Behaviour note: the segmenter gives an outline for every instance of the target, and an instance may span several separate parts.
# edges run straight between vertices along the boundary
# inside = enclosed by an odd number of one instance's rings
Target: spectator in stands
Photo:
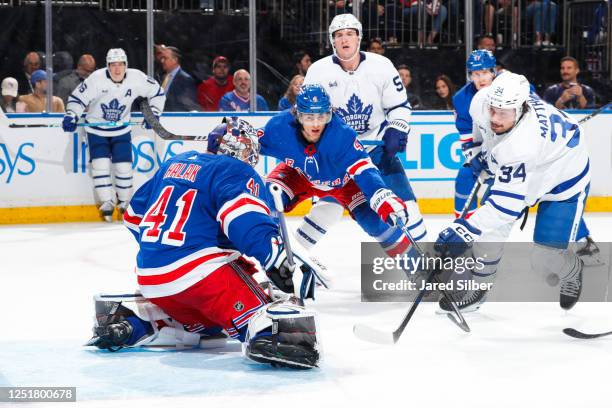
[[[166,102],[164,107],[164,111],[172,112],[181,111],[190,111],[199,110],[199,105],[197,102],[196,89],[196,85],[195,81],[191,75],[182,69],[180,65],[181,55],[180,51],[176,47],[168,46],[162,49],[160,59],[164,73],[161,85],[166,94]]]
[[[41,56],[36,52],[32,51],[27,54],[24,60],[23,67],[23,71],[14,77],[18,80],[18,94],[23,95],[30,94],[33,90],[31,83],[31,76],[33,72],[40,69],[42,65]]]
[[[68,97],[76,87],[82,83],[90,74],[96,70],[96,63],[94,57],[89,54],[84,54],[79,58],[76,69],[72,70],[69,74],[64,76],[60,79],[54,89],[56,95],[62,99],[65,104]]]
[[[296,97],[300,90],[304,81],[304,76],[298,74],[292,78],[284,95],[279,101],[278,106],[279,111],[285,110],[291,108],[295,103]]]
[[[292,61],[294,62],[294,66],[293,75],[298,75],[305,76],[309,68],[313,64],[310,56],[306,51],[301,50],[294,53]]]
[[[562,82],[551,86],[546,89],[544,96],[545,101],[556,106],[559,109],[582,109],[595,107],[595,98],[593,90],[589,86],[579,83],[577,78],[580,71],[578,62],[574,57],[566,56],[561,59],[560,74]]]
[[[48,83],[47,73],[43,70],[35,70],[31,76],[31,85],[33,89],[32,93],[27,95],[23,95],[19,97],[19,102],[23,102],[25,105],[25,112],[35,113],[40,112],[46,112],[46,99]],[[58,96],[52,96],[52,112],[64,112],[65,110],[63,101]]]
[[[245,69],[239,69],[234,74],[233,80],[234,86],[234,90],[225,94],[221,99],[219,106],[219,111],[250,111],[250,91],[251,81],[250,74]],[[260,95],[256,95],[256,111],[268,111],[269,109],[268,105],[264,98]]]
[[[494,37],[491,35],[486,34],[479,37],[478,38],[477,43],[477,47],[475,47],[479,50],[483,50],[482,49],[490,51],[490,52],[495,53],[496,49],[496,43]]]
[[[397,67],[398,72],[400,76],[402,82],[406,90],[408,100],[413,110],[414,109],[420,109],[422,104],[420,98],[417,94],[411,92],[409,87],[412,82],[412,78],[410,68],[406,65],[402,64]]]
[[[0,106],[4,112],[9,113],[13,113],[17,112],[18,83],[16,79],[12,77],[6,77],[2,82],[0,86],[1,88],[1,93],[2,97],[0,101]]]
[[[385,51],[382,41],[378,38],[373,38],[375,39],[370,40],[367,47],[366,51],[378,54],[380,55],[384,55]]]
[[[448,11],[445,5],[442,4],[440,0],[399,0],[400,5],[394,4],[388,4],[386,8],[387,10],[387,16],[390,16],[390,21],[401,19],[397,11],[400,6],[405,20],[411,20],[412,25],[416,27],[416,23],[419,10],[419,7],[425,7],[425,18],[427,22],[431,22],[431,29],[425,41],[425,44],[432,45],[448,15]],[[393,37],[397,38],[397,33],[395,33],[395,24],[389,25],[389,30],[393,33]],[[391,18],[397,15],[397,18]]]
[[[432,104],[432,109],[439,110],[455,110],[452,102],[452,97],[456,91],[456,87],[451,80],[447,75],[441,75],[436,78],[435,83],[436,101]]]
[[[213,75],[199,85],[197,91],[197,99],[203,111],[219,111],[219,103],[223,95],[233,90],[234,89],[233,76],[229,73],[230,65],[228,59],[223,56],[218,56],[213,60],[212,67],[212,71]]]
[[[534,0],[530,0],[525,12],[526,18],[533,18],[533,23],[535,34],[535,39],[534,44],[536,47],[552,45],[551,40],[551,35],[555,34],[556,30],[557,10],[558,8],[556,3],[550,0],[538,1]]]
[[[518,33],[518,3],[515,3],[514,0],[486,0],[485,5],[485,29],[487,35],[493,35],[493,26],[495,15],[498,19],[502,19],[510,25],[514,34]],[[502,43],[503,38],[502,33],[498,32],[498,43]],[[511,43],[516,43],[517,39],[514,35],[511,39]]]

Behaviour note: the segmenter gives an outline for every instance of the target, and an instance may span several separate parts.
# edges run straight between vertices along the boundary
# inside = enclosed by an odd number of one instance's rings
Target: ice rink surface
[[[381,346],[364,342],[354,337],[351,329],[356,322],[393,330],[410,304],[360,303],[360,242],[368,237],[347,217],[326,238],[316,253],[333,273],[333,289],[328,291],[319,290],[315,307],[318,312],[320,336],[325,356],[320,368],[308,371],[281,370],[246,361],[241,355],[239,343],[229,343],[225,349],[180,351],[124,351],[112,354],[81,347],[90,336],[93,317],[92,296],[96,293],[128,293],[135,289],[134,263],[137,247],[130,233],[120,223],[55,224],[0,227],[0,386],[77,386],[78,406],[121,407],[311,407],[394,406],[409,407],[544,407],[559,408],[608,407],[611,403],[612,337],[595,340],[574,340],[560,333],[564,326],[595,332],[612,330],[612,303],[580,303],[570,312],[563,312],[556,303],[488,303],[479,312],[465,315],[473,331],[467,335],[434,311],[435,304],[422,304],[396,346]],[[595,241],[609,241],[612,237],[612,215],[590,214],[586,217]],[[431,238],[449,221],[449,216],[426,217]],[[530,241],[535,217],[531,217],[525,231],[514,230],[511,241]],[[290,219],[290,226],[296,227],[298,219]]]

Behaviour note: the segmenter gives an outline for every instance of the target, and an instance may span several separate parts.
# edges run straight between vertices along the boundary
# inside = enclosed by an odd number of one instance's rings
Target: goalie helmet
[[[334,32],[344,29],[352,29],[356,30],[359,38],[359,43],[361,42],[363,30],[362,25],[358,19],[352,14],[347,13],[345,14],[340,14],[335,16],[330,24],[329,29],[329,39],[335,54],[336,52],[333,39]]]
[[[493,108],[502,109],[514,110],[516,115],[515,118],[515,124],[519,120],[523,112],[523,107],[529,96],[530,92],[530,88],[528,80],[522,75],[517,74],[507,71],[505,71],[496,78],[488,89],[487,94],[487,101],[489,106]]]
[[[258,163],[260,147],[258,132],[246,121],[235,117],[229,119],[225,119],[226,123],[217,127],[225,127],[223,136],[221,136],[217,153],[233,157],[246,163],[254,167]]]
[[[109,49],[106,56],[106,62],[107,68],[111,63],[118,62],[124,62],[127,69],[128,63],[128,61],[127,56],[124,50],[120,48],[112,48],[114,49]]]

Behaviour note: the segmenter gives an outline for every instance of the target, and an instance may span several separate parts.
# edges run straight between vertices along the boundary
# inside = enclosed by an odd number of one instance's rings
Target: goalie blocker
[[[225,347],[229,336],[219,327],[205,327],[201,325],[184,325],[171,318],[161,309],[138,293],[126,295],[95,295],[94,302],[96,315],[93,330],[93,336],[85,345],[114,352],[124,348],[153,347],[173,349],[196,348],[207,349]],[[299,299],[290,297],[267,304],[258,310],[249,320],[246,338],[242,348],[244,356],[256,362],[278,366],[305,369],[316,367],[320,358],[320,353],[316,333],[315,313],[305,309]]]

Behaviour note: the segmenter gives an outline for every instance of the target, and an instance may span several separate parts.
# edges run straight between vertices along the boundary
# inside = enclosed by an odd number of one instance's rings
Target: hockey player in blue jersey
[[[137,69],[128,68],[128,59],[123,49],[109,49],[106,58],[106,67],[93,72],[88,78],[75,88],[68,98],[66,110],[62,125],[64,132],[74,132],[81,115],[86,111],[86,123],[108,123],[100,126],[87,126],[87,139],[90,157],[95,199],[101,215],[106,221],[111,222],[115,206],[122,215],[131,197],[132,187],[132,156],[131,133],[129,123],[132,103],[139,97],[147,98],[152,109],[158,117],[162,114],[166,97],[164,91],[156,81]],[[146,128],[151,127],[145,123]]]
[[[471,102],[475,94],[481,89],[490,86],[495,76],[496,59],[489,50],[476,50],[471,53],[466,62],[466,66],[469,82],[460,89],[453,97],[453,105],[455,109],[455,124],[460,136],[461,146],[465,160],[465,165],[460,168],[455,179],[455,195],[454,200],[455,216],[458,217],[462,210],[481,169],[478,165],[478,161],[471,162],[479,151],[480,142],[473,140],[473,122],[469,112]],[[471,216],[477,205],[476,200],[470,207],[467,217]]]
[[[199,334],[223,330],[230,336],[243,342],[246,356],[256,361],[302,368],[315,367],[319,359],[313,313],[307,311],[295,297],[273,301],[251,276],[258,270],[243,254],[255,258],[273,281],[278,282],[280,277],[292,276],[294,265],[289,265],[276,220],[271,217],[267,190],[259,175],[252,168],[258,161],[259,143],[256,132],[224,133],[219,138],[218,155],[190,151],[176,156],[163,163],[154,176],[136,191],[124,215],[124,222],[139,243],[136,272],[140,291],[148,303],[148,310],[157,317],[147,318],[125,310],[120,315],[107,313],[95,329],[95,336],[89,344],[110,349],[124,347],[160,345],[171,340],[184,342],[194,337],[190,344],[198,344]],[[198,334],[191,333],[183,327],[197,328]],[[302,263],[300,270],[309,269],[308,263]]]
[[[317,84],[304,86],[296,98],[296,108],[292,111],[285,111],[272,118],[260,132],[261,153],[278,159],[282,162],[267,175],[267,182],[278,185],[283,192],[284,210],[289,211],[302,201],[315,195],[321,197],[329,196],[334,198],[346,208],[364,231],[379,241],[390,256],[403,253],[409,248],[409,242],[401,230],[393,226],[399,219],[404,224],[408,222],[408,214],[405,203],[387,188],[377,168],[358,140],[356,132],[332,111],[330,99],[324,88]],[[215,150],[214,140],[210,140],[209,150]],[[249,127],[247,122],[240,120],[238,126]]]
[[[419,241],[426,237],[426,228],[414,194],[401,161],[396,155],[405,152],[410,126],[411,108],[398,72],[390,60],[383,56],[368,52],[361,52],[359,48],[363,33],[363,26],[353,14],[339,14],[334,17],[329,26],[328,35],[334,54],[316,61],[308,70],[304,84],[320,84],[329,95],[336,114],[357,132],[358,140],[364,144],[373,162],[378,168],[387,187],[405,202],[410,218],[408,228],[415,240]],[[344,209],[331,197],[324,197],[316,203],[297,230],[296,237],[305,248],[313,248],[331,227],[341,219]],[[368,142],[380,144],[377,146],[367,145]]]

